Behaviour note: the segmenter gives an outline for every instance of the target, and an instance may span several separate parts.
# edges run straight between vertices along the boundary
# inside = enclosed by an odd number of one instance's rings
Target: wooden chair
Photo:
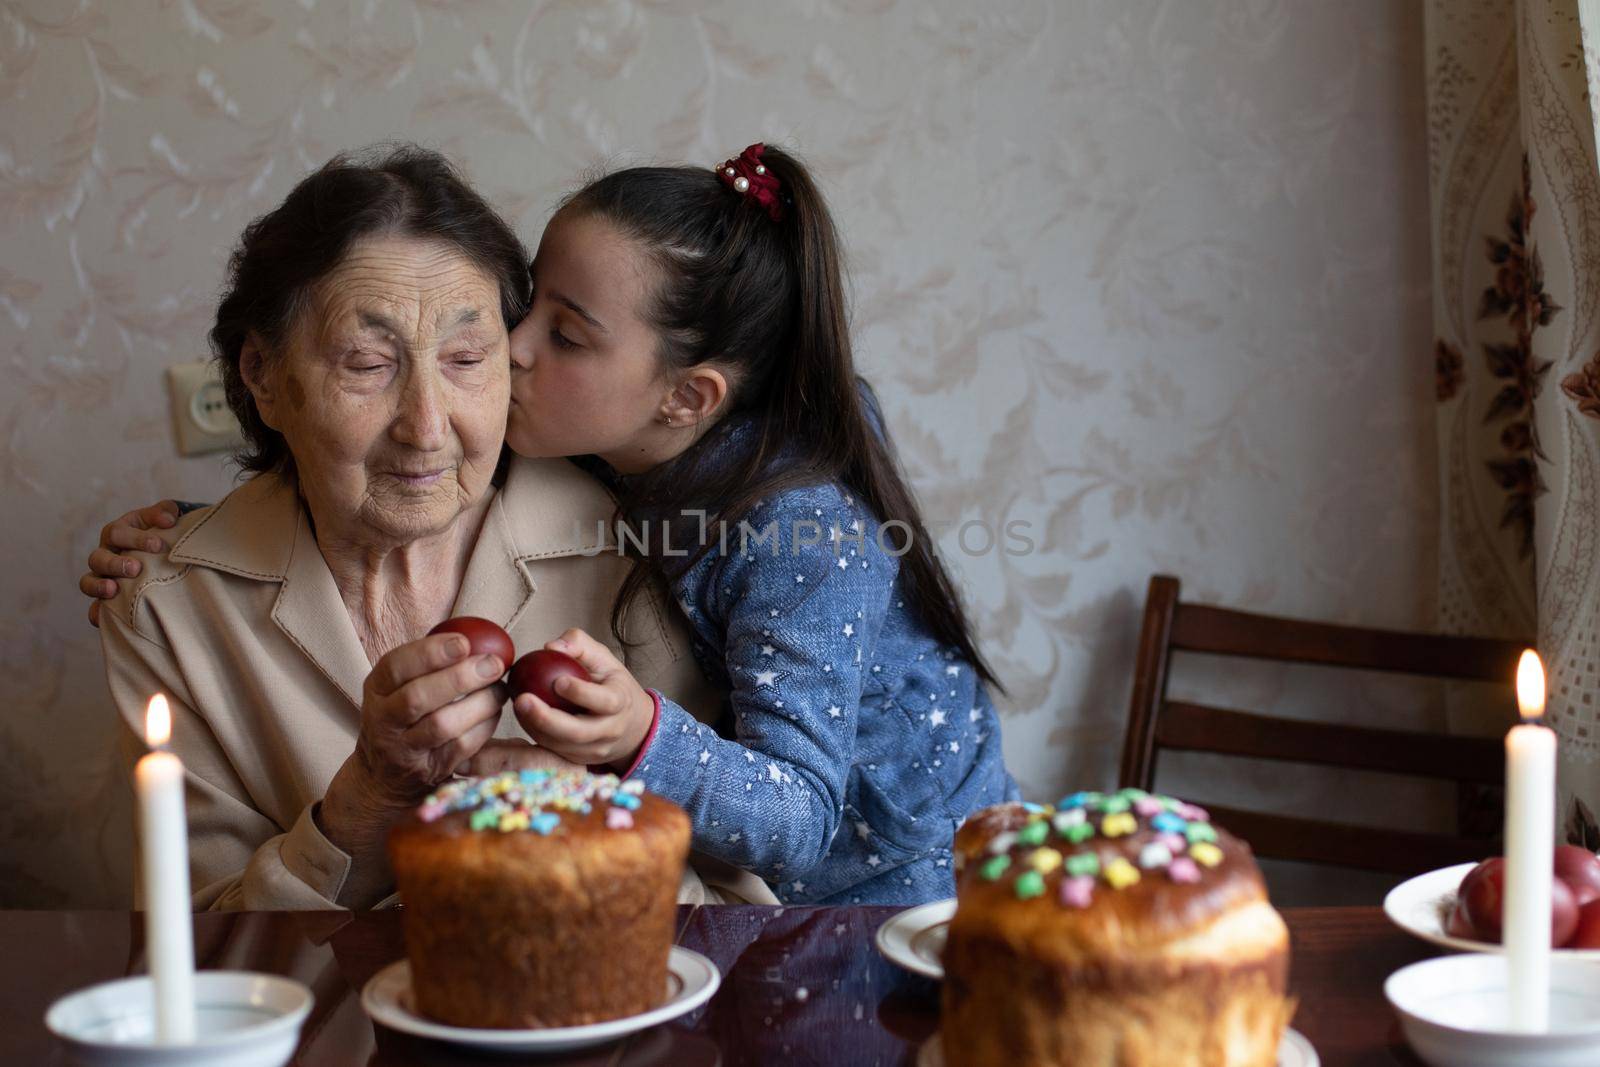
[[[1169,669],[1174,651],[1504,683],[1511,689],[1523,643],[1507,640],[1385,631],[1279,618],[1179,601],[1180,580],[1158,574],[1151,579],[1140,638],[1131,705],[1120,770],[1121,786],[1152,789],[1158,752],[1171,749],[1349,768],[1452,781],[1471,787],[1504,785],[1504,748],[1499,740],[1308,722],[1167,699]],[[1258,856],[1408,874],[1484,857],[1495,843],[1481,838],[1380,829],[1216,806],[1193,798],[1213,813],[1217,822],[1250,843]]]

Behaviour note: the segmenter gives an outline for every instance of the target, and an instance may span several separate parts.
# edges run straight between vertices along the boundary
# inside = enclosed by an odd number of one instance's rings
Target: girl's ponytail
[[[776,403],[792,398],[794,410],[785,431],[799,434],[806,425],[826,450],[825,468],[860,495],[882,522],[898,520],[906,526],[891,528],[906,595],[938,639],[958,650],[990,685],[1005,691],[978,648],[954,584],[933,551],[933,543],[895,455],[874,396],[854,369],[844,284],[845,270],[836,228],[820,191],[799,159],[769,147],[762,158],[787,192],[785,225],[798,289],[790,382],[777,390]]]
[[[863,429],[849,331],[844,268],[837,232],[822,195],[799,160],[777,149],[767,148],[762,158],[780,184],[785,212],[776,225],[780,229],[792,284],[790,340],[783,358],[777,362],[772,401],[778,427],[787,437],[803,432],[830,446],[841,462],[865,444],[857,437]]]

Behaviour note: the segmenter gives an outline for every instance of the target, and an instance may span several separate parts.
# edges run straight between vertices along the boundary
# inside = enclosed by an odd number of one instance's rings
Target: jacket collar
[[[301,506],[291,484],[275,474],[260,474],[248,480],[215,505],[174,543],[168,558],[175,563],[199,565],[258,580],[281,582],[288,570]]]
[[[604,487],[593,477],[563,459],[515,459],[509,467],[505,485],[492,502],[467,566],[452,614],[485,617],[510,631],[538,592],[529,564],[539,560],[574,555],[594,555],[614,545],[614,501]]]
[[[358,708],[371,666],[317,543],[306,510],[289,481],[266,473],[251,479],[215,506],[176,542],[168,556],[173,562],[206,567],[254,580],[281,584],[271,615],[275,624]],[[481,616],[510,629],[526,610],[538,591],[529,564],[542,559],[597,553],[614,545],[613,500],[598,481],[566,461],[513,459],[504,484],[492,500],[466,568],[453,614]]]

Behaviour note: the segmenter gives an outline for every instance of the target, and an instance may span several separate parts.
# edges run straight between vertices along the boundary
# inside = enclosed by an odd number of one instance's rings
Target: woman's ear
[[[280,430],[277,420],[276,405],[276,391],[273,385],[272,377],[267,368],[267,355],[265,347],[257,334],[250,331],[241,349],[239,363],[241,377],[253,396],[258,414],[264,424],[275,430]]]
[[[672,425],[692,426],[707,423],[720,413],[729,395],[730,386],[725,373],[713,366],[703,364],[691,369],[673,390],[663,407],[663,413]]]

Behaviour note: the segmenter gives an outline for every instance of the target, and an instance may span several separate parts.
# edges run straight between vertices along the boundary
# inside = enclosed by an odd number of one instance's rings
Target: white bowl
[[[1552,959],[1549,1031],[1535,1034],[1512,1031],[1509,1026],[1507,960],[1500,954],[1471,954],[1435,958],[1412,964],[1393,973],[1384,984],[1385,995],[1399,1016],[1408,1043],[1423,1060],[1435,1067],[1593,1067],[1600,1062],[1600,966],[1584,960]]]
[[[93,986],[58,999],[46,1012],[46,1025],[67,1047],[73,1062],[89,1067],[178,1067],[203,1064],[207,1067],[280,1067],[292,1058],[298,1043],[300,1030],[315,998],[302,983],[280,976],[247,972],[206,970],[195,973],[197,1040],[183,1045],[162,1045],[154,1038],[153,985],[149,976],[132,977]]]

